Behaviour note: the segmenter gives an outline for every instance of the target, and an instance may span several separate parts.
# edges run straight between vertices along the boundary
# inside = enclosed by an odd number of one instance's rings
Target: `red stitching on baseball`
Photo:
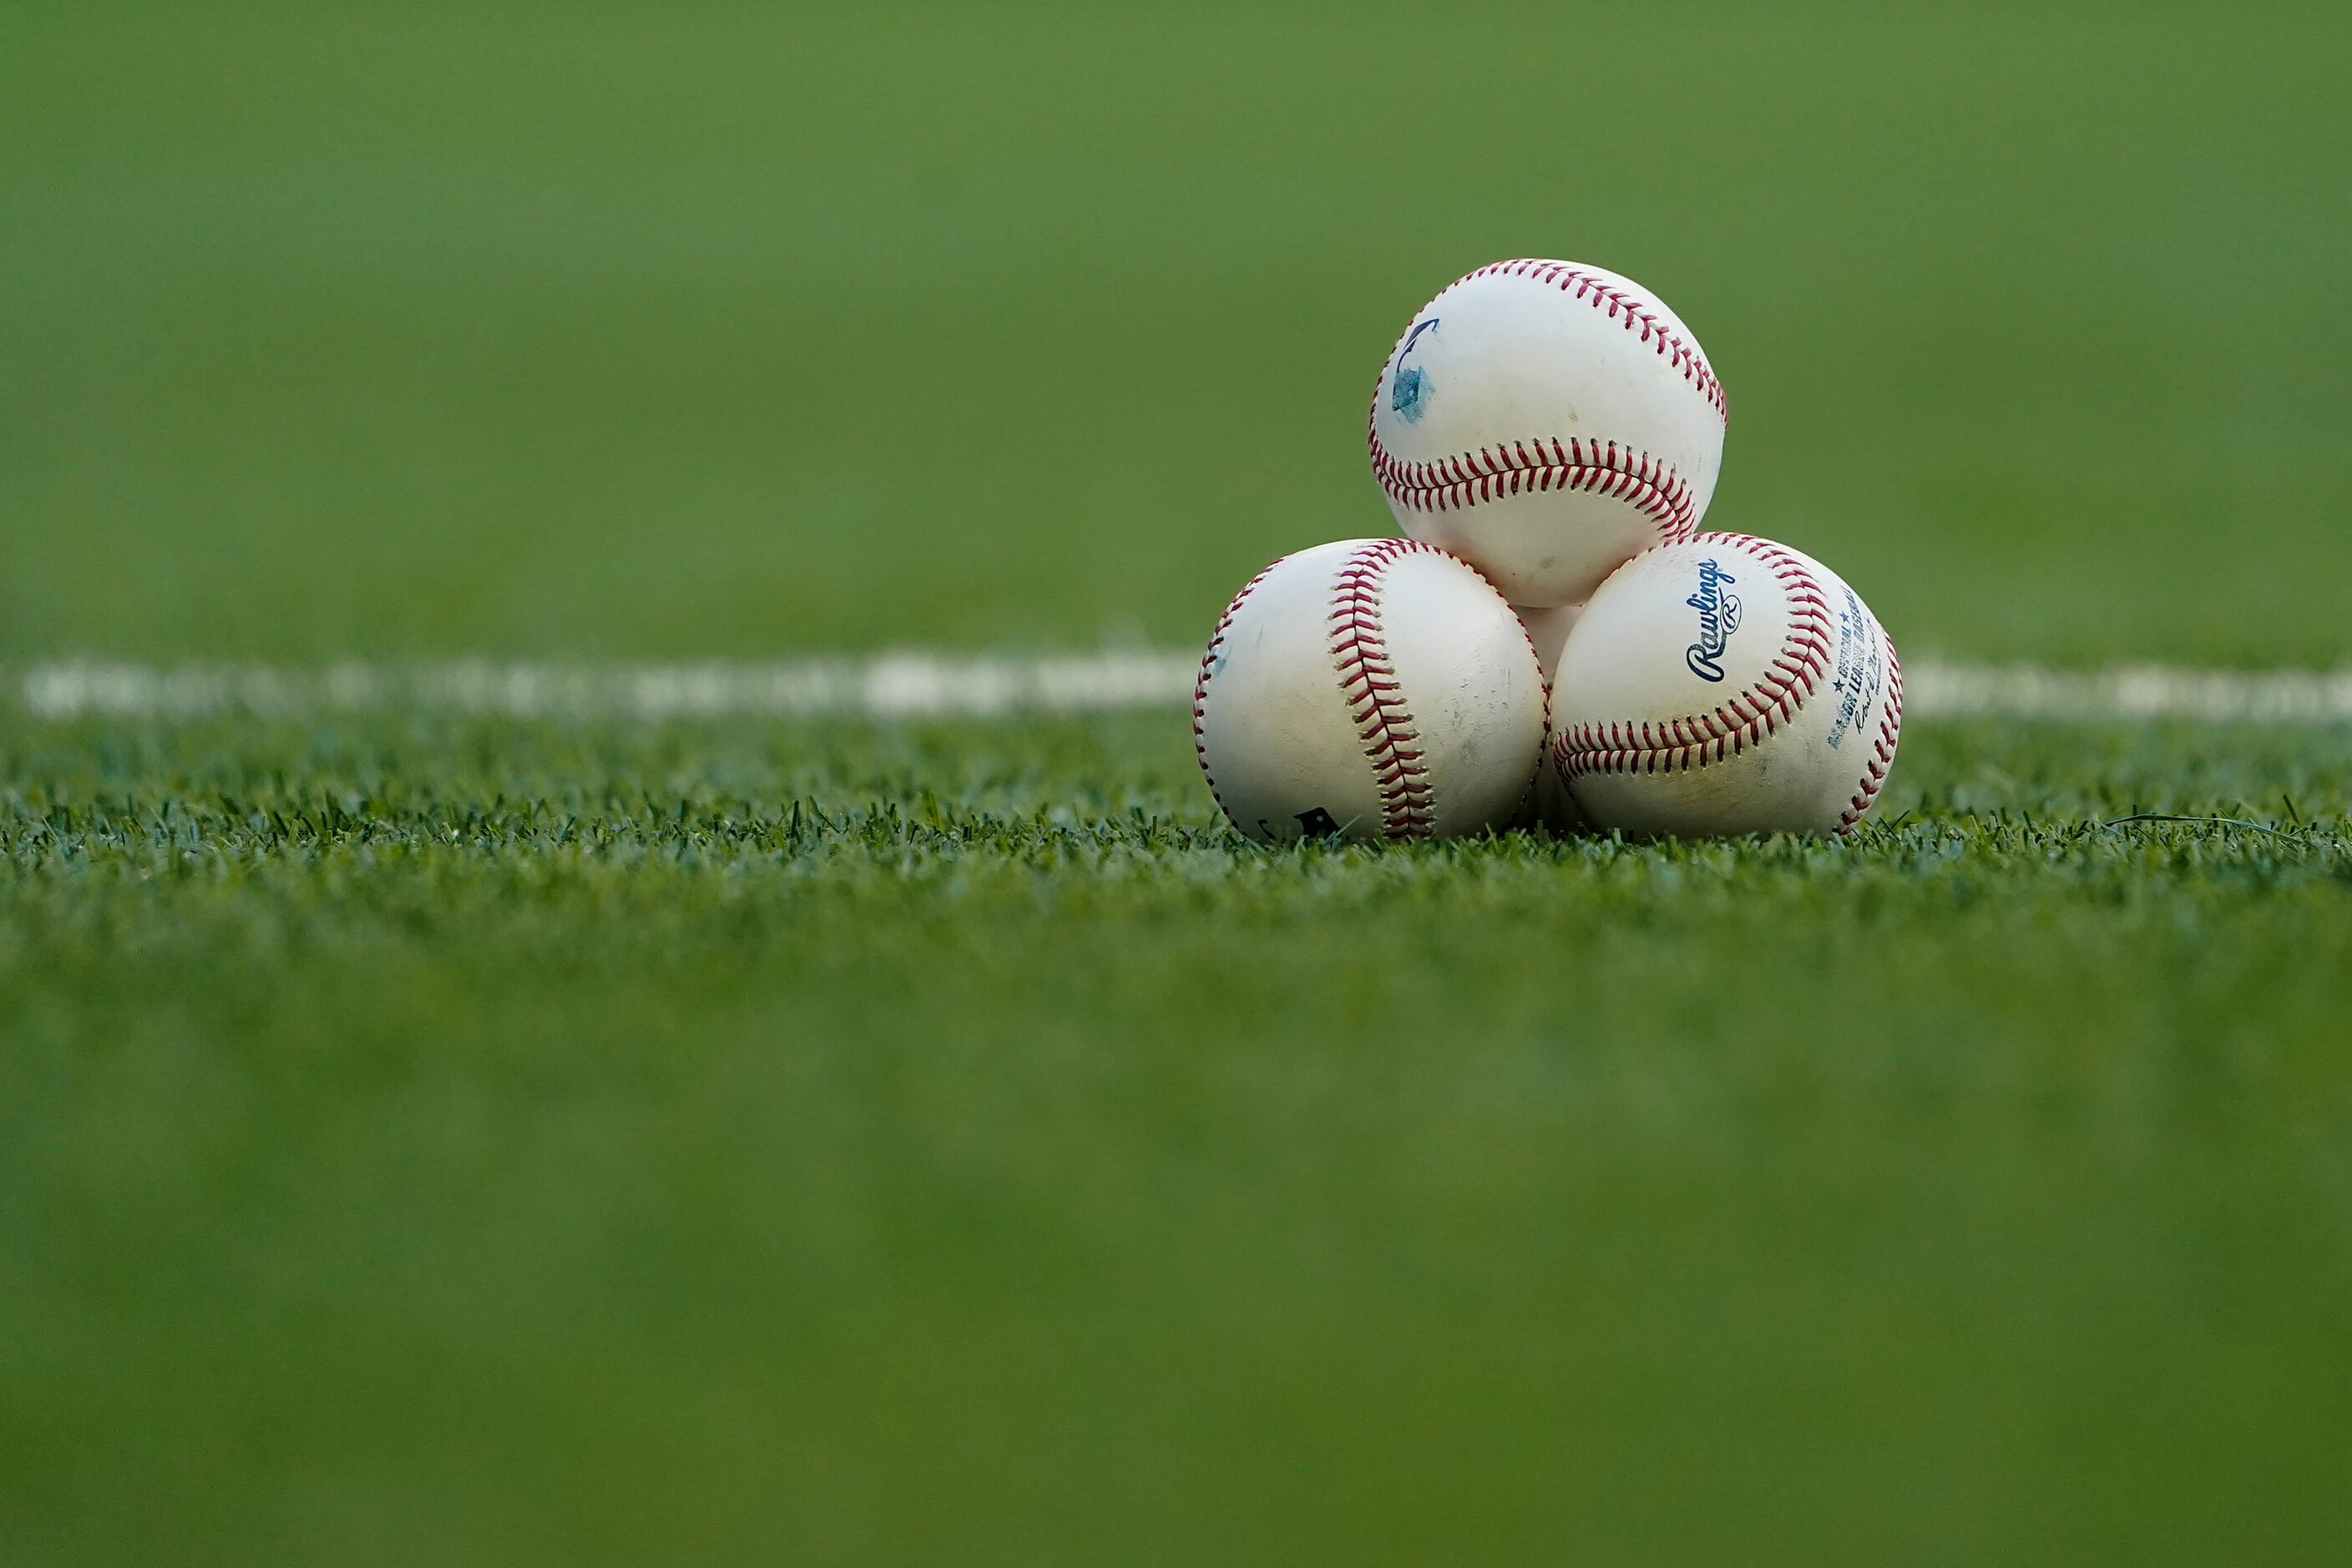
[[[1330,616],[1330,648],[1344,697],[1374,773],[1381,801],[1383,837],[1393,839],[1433,837],[1435,826],[1432,789],[1413,721],[1384,641],[1381,616],[1381,590],[1387,567],[1401,556],[1417,553],[1447,554],[1433,546],[1412,540],[1381,540],[1352,552],[1337,577]]]
[[[1595,773],[1662,773],[1700,768],[1738,754],[1774,733],[1814,691],[1832,663],[1832,617],[1821,585],[1794,553],[1772,542],[1742,534],[1712,531],[1694,535],[1689,542],[1742,549],[1761,562],[1781,584],[1790,607],[1790,626],[1783,645],[1757,682],[1708,712],[1665,721],[1580,725],[1559,731],[1553,740],[1554,763],[1566,782]]]
[[[1367,426],[1375,479],[1393,503],[1423,512],[1446,510],[1523,493],[1557,490],[1605,494],[1624,501],[1654,521],[1662,543],[1688,539],[1696,522],[1688,486],[1665,461],[1613,442],[1585,442],[1581,438],[1532,437],[1475,452],[1423,461],[1399,460],[1385,448],[1375,426]]]
[[[1244,584],[1220,616],[1202,659],[1193,691],[1192,725],[1197,759],[1219,809],[1232,822],[1232,815],[1225,806],[1209,763],[1205,746],[1205,703],[1213,664],[1225,637],[1242,604],[1280,562],[1268,565]]]
[[[1903,706],[1903,687],[1899,660],[1891,640],[1881,633],[1888,661],[1889,693],[1886,711],[1883,714],[1874,750],[1857,789],[1834,830],[1839,837],[1848,834],[1873,805],[1889,772],[1899,737]]]

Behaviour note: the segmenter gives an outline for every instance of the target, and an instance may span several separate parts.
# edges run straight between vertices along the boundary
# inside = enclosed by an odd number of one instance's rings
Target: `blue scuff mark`
[[[1425,374],[1418,367],[1400,367],[1392,380],[1391,403],[1393,412],[1408,424],[1417,423],[1426,412],[1426,404],[1433,389]]]
[[[1404,363],[1423,333],[1436,329],[1440,324],[1440,318],[1432,318],[1413,324],[1397,353],[1397,367],[1391,380],[1391,408],[1407,424],[1416,424],[1425,412],[1425,405],[1435,389],[1420,367],[1407,366]]]

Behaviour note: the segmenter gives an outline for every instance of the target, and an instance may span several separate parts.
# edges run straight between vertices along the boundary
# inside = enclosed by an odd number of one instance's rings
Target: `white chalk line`
[[[589,665],[472,660],[415,664],[338,663],[310,669],[230,664],[169,668],[86,659],[23,668],[2,686],[33,719],[59,721],[96,717],[186,720],[220,716],[285,718],[383,710],[423,710],[521,718],[586,717],[649,720],[724,717],[994,718],[1027,714],[1181,709],[1189,700],[1198,655],[1161,649],[1031,657],[912,651],[748,663]],[[2221,722],[2320,723],[2352,721],[2352,669],[2238,671],[2137,664],[2085,672],[1927,659],[1906,662],[1906,717],[1931,719],[1981,717],[2066,721],[2182,720]]]

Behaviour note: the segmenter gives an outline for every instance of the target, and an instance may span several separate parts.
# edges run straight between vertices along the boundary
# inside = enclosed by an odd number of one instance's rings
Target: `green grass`
[[[1173,716],[1031,727],[537,727],[391,718],[315,728],[15,725],[0,820],[0,1535],[10,1561],[1400,1562],[2325,1562],[2347,1531],[2352,1070],[2341,1020],[2352,952],[2352,732],[1926,726],[1910,737],[1880,825],[1844,846],[1547,843],[1260,853],[1217,828]],[[2261,824],[2101,824],[2151,810]]]

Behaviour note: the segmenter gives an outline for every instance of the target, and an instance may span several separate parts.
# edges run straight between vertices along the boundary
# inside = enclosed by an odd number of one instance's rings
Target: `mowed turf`
[[[302,726],[9,725],[0,750],[0,1536],[8,1562],[1297,1562],[2321,1563],[2347,1538],[2352,1356],[2352,1073],[2341,1017],[2352,958],[2352,732],[2315,730],[1916,727],[1876,821],[1849,843],[1682,847],[1515,838],[1449,847],[1257,851],[1215,824],[1176,715],[1024,725],[560,727],[389,717]]]

